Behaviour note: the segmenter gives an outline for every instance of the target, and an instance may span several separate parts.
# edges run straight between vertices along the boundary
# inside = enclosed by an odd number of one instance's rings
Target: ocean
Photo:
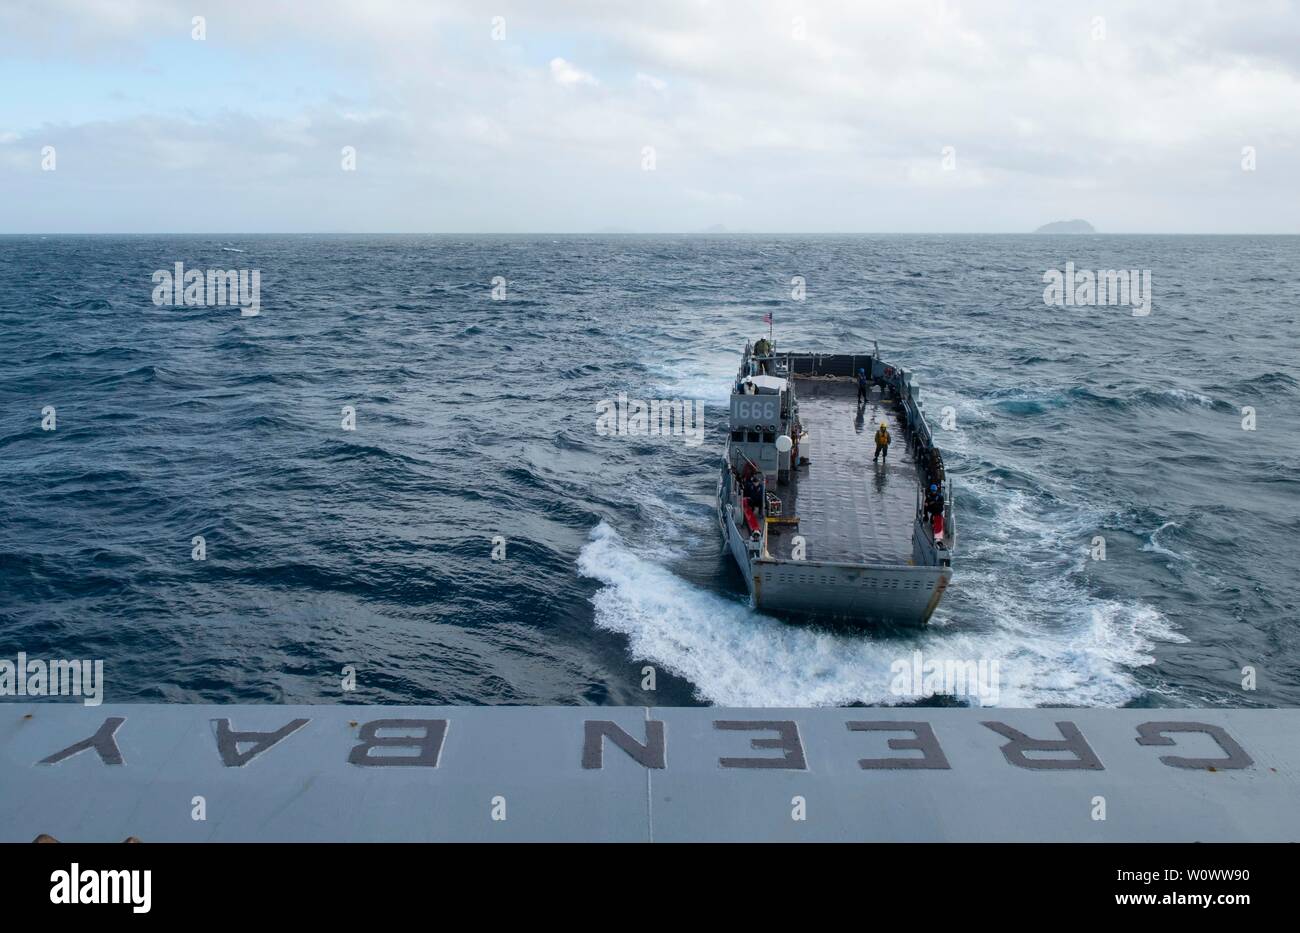
[[[922,656],[998,661],[1001,706],[1300,706],[1300,288],[1298,236],[524,236],[0,236],[0,656],[104,659],[105,701],[445,704],[600,704],[780,706],[914,703],[894,690],[896,661]],[[954,483],[958,542],[953,583],[927,629],[859,634],[780,621],[750,610],[712,513],[730,387],[744,342],[765,333],[770,312],[778,349],[868,351],[914,371]],[[704,442],[597,432],[597,405],[618,397],[702,401]],[[231,306],[155,304],[153,274],[183,268],[258,271],[260,315]],[[1045,271],[1151,270],[1150,315],[1122,306],[1045,304]]]

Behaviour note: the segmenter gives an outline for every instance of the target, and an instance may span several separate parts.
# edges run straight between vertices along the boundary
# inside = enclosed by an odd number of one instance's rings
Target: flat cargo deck
[[[892,400],[882,399],[881,388],[873,386],[868,402],[859,410],[856,383],[846,379],[794,377],[800,420],[810,439],[801,453],[811,461],[793,474],[790,484],[773,489],[782,500],[782,518],[797,516],[798,525],[770,523],[768,552],[775,558],[790,558],[794,534],[804,536],[806,560],[857,563],[907,564],[911,562],[913,525],[920,477],[911,453],[911,437]],[[892,440],[886,464],[873,464],[874,433],[883,419],[888,425]]]

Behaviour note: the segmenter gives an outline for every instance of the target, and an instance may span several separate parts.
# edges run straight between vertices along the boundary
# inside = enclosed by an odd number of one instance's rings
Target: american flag
[[[773,323],[772,318],[772,312],[767,312],[764,316],[764,323],[771,324]]]

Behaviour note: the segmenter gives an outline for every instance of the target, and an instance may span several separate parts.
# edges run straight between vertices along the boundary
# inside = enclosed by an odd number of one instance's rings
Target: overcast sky
[[[1286,0],[1087,2],[745,0],[728,4],[695,0],[482,0],[470,3],[328,0],[294,4],[260,0],[0,0],[0,232],[470,232],[695,231],[715,225],[742,231],[1024,232],[1050,221],[1085,217],[1103,232],[1300,233],[1300,4]],[[196,14],[206,18],[206,39],[192,39]],[[1255,171],[1243,171],[1243,148],[1253,146]],[[355,148],[355,172],[342,167],[347,146]],[[41,169],[47,146],[54,147],[54,171]]]

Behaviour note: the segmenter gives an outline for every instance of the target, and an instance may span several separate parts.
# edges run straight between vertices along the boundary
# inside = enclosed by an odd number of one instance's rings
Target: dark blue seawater
[[[731,236],[667,237],[242,236],[0,237],[0,656],[104,658],[109,701],[170,701],[800,705],[892,702],[890,662],[911,654],[1000,660],[1003,705],[1300,705],[1300,237]],[[788,625],[749,611],[711,515],[727,390],[744,340],[762,333],[764,312],[775,312],[778,346],[843,351],[879,344],[886,358],[918,371],[931,420],[951,405],[957,428],[937,433],[956,483],[959,550],[954,584],[928,630],[867,638]],[[621,393],[707,401],[706,443],[597,435],[594,404]],[[1070,261],[1082,269],[1152,269],[1154,313],[1134,318],[1126,307],[1045,307],[1043,271]],[[151,272],[186,267],[260,269],[262,313],[153,305]],[[790,300],[791,276],[807,277],[807,301]],[[339,690],[344,665],[357,668],[358,691]],[[1106,537],[1107,561],[1087,557],[1093,535]],[[640,689],[645,665],[660,671],[655,694]],[[341,430],[342,406],[356,406],[357,430]],[[191,560],[192,536],[206,536],[207,560]],[[506,560],[491,561],[492,536],[506,536]],[[492,277],[507,278],[507,301],[492,301]],[[1243,666],[1257,669],[1258,690],[1241,690]],[[56,407],[57,430],[41,430],[42,407]],[[1257,431],[1242,430],[1242,406],[1256,409]]]

